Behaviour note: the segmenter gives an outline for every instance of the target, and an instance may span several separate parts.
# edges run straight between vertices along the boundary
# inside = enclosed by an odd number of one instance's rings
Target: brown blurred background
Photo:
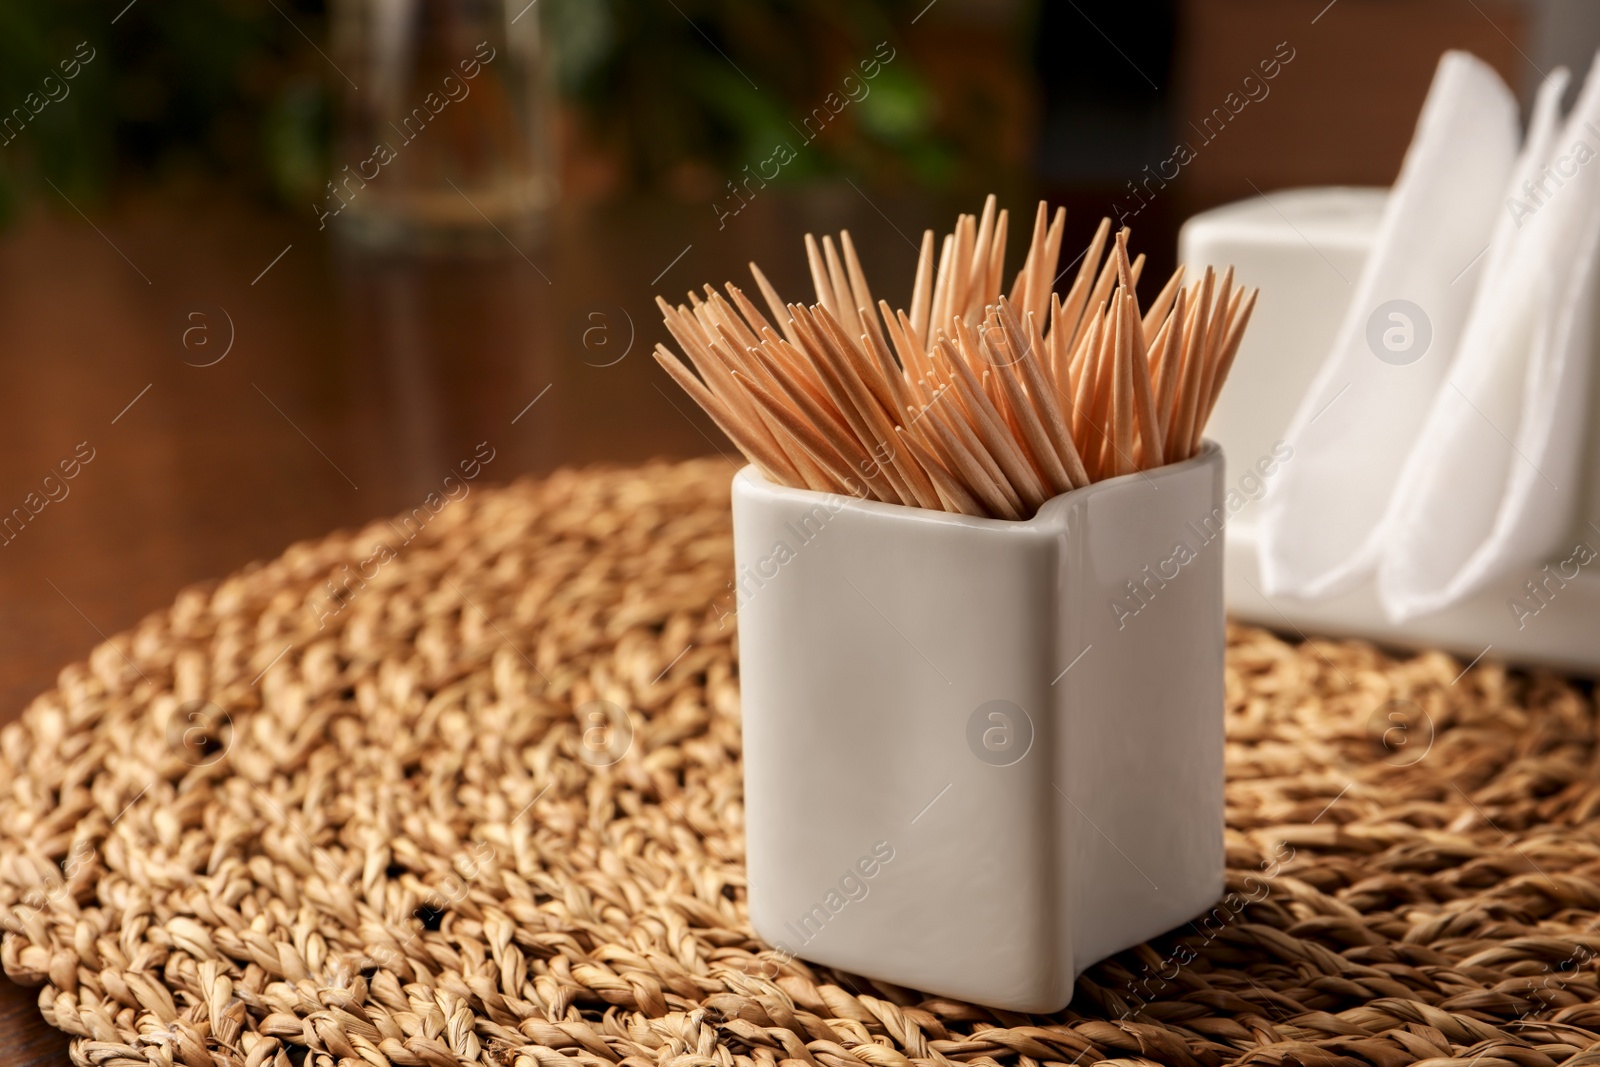
[[[744,274],[742,263],[758,257],[786,294],[806,292],[800,234],[851,227],[881,290],[903,301],[919,236],[995,191],[1017,213],[1041,196],[1069,205],[1072,247],[1104,213],[1128,219],[1157,276],[1172,265],[1176,228],[1191,212],[1262,190],[1305,184],[1386,184],[1394,176],[1439,54],[1452,46],[1478,53],[1525,94],[1541,70],[1593,47],[1583,6],[1488,0],[1158,0],[1145,4],[955,0],[745,4],[734,0],[542,0],[518,16],[539,30],[533,89],[548,105],[547,151],[555,195],[532,232],[497,230],[471,248],[371,247],[317,224],[328,177],[352,159],[338,131],[354,87],[340,61],[338,3],[139,1],[119,9],[70,0],[8,15],[0,36],[0,104],[27,108],[63,58],[91,53],[62,99],[0,127],[0,361],[0,510],[40,500],[42,478],[85,440],[96,458],[0,549],[0,720],[13,717],[65,662],[169,600],[179,588],[277,552],[288,542],[410,506],[479,441],[492,441],[496,480],[567,464],[710,452],[727,444],[657,370],[648,351],[663,336],[651,298]],[[865,58],[892,51],[860,103],[852,103],[732,218],[730,188]],[[1194,153],[1172,181],[1157,177],[1182,142]],[[1206,118],[1249,98],[1219,131]]]
[[[500,19],[505,43],[444,135],[426,135],[352,203],[369,230],[326,223],[330,179],[366,154],[359,124],[378,122],[383,73],[369,80],[360,0],[53,1],[0,12],[0,121],[0,516],[26,511],[0,539],[0,723],[14,718],[66,663],[168,601],[187,583],[217,578],[294,541],[413,506],[482,441],[494,449],[490,481],[579,464],[733,451],[656,367],[648,352],[663,335],[652,297],[738,277],[756,257],[786,295],[807,293],[801,234],[850,227],[881,296],[905,301],[921,230],[944,229],[991,190],[1025,220],[1040,196],[1069,206],[1069,250],[1107,213],[1129,221],[1156,278],[1172,267],[1178,225],[1195,210],[1291,185],[1391,182],[1441,51],[1467,48],[1492,64],[1525,98],[1542,71],[1565,61],[1581,76],[1600,33],[1588,0],[1047,0],[813,0],[756,4],[740,0],[413,0],[413,58],[435,49],[448,67],[462,18]],[[426,203],[454,220],[449,241],[383,229],[388,196],[433,166],[448,179],[453,158],[522,136],[545,197],[523,226],[454,185]],[[3,987],[16,1062],[63,1063],[63,1040],[29,1023],[28,994]],[[868,91],[806,140],[804,119],[877,55]],[[795,157],[745,201],[732,187],[791,139]],[[45,477],[88,449],[94,457],[67,483]],[[1169,169],[1180,144],[1193,158]]]
[[[745,4],[736,0],[541,0],[518,17],[539,30],[531,90],[547,103],[546,151],[556,193],[533,231],[499,229],[469,248],[361,244],[317,224],[329,177],[355,158],[338,132],[355,89],[339,37],[340,6],[270,0],[138,2],[119,10],[70,0],[8,17],[0,38],[0,103],[24,107],[63,58],[91,53],[63,98],[0,129],[0,361],[0,511],[41,499],[41,479],[85,440],[96,458],[0,549],[0,720],[13,717],[65,662],[169,600],[179,588],[277,552],[289,542],[410,506],[481,440],[493,443],[495,480],[569,464],[710,452],[727,444],[658,371],[648,352],[663,335],[651,299],[737,276],[756,257],[788,295],[806,292],[800,234],[849,226],[884,294],[905,300],[918,237],[995,191],[1017,213],[1042,196],[1069,206],[1072,248],[1104,213],[1127,219],[1158,276],[1172,265],[1177,225],[1196,209],[1301,183],[1387,184],[1395,174],[1439,53],[1454,46],[1481,55],[1524,93],[1542,69],[1593,46],[1569,28],[1594,17],[1577,5],[1471,0],[1158,0],[1145,4],[960,0]],[[731,187],[852,71],[891,51],[861,102],[849,105],[733,217]],[[1194,154],[1171,181],[1156,177],[1183,142]],[[1206,119],[1247,99],[1220,130]]]

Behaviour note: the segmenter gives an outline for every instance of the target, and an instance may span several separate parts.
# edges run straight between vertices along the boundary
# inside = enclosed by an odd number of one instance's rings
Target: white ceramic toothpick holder
[[[1190,461],[1100,482],[1052,499],[1026,522],[973,518],[777,486],[746,467],[733,485],[751,923],[762,940],[789,954],[915,989],[1017,1011],[1049,1012],[1068,1004],[1076,975],[1095,962],[1183,923],[1211,907],[1223,889],[1223,463],[1220,449],[1210,443]]]

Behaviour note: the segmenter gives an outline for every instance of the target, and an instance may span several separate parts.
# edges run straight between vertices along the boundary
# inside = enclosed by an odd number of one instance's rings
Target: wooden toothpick
[[[1098,480],[1184,459],[1195,452],[1241,344],[1258,295],[1210,269],[1186,286],[1181,267],[1142,312],[1136,289],[1146,258],[1129,256],[1129,232],[1101,220],[1064,297],[1053,292],[1065,228],[1065,212],[1037,205],[1027,253],[1007,296],[1001,287],[1010,216],[991,195],[978,215],[963,215],[942,239],[927,230],[918,251],[908,312],[875,298],[850,233],[804,237],[815,304],[787,304],[755,263],[750,264],[760,303],[733,284],[688,293],[686,305],[657,299],[664,323],[683,356],[657,345],[655,359],[769,480],[821,492],[846,492],[899,505],[1011,520],[1029,517],[1047,499]]]

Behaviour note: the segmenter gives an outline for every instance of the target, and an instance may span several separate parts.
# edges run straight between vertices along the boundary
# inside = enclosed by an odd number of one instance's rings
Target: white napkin
[[[1264,500],[1260,530],[1261,574],[1267,593],[1317,597],[1343,590],[1374,571],[1385,539],[1384,519],[1400,473],[1455,352],[1502,203],[1501,198],[1518,152],[1519,128],[1516,102],[1495,71],[1464,52],[1444,54],[1350,307],[1333,348],[1284,435],[1294,454]]]
[[[1523,155],[1505,194],[1490,265],[1477,294],[1459,352],[1422,428],[1383,524],[1390,532],[1378,570],[1378,592],[1387,614],[1397,622],[1446,607],[1498,577],[1526,569],[1530,576],[1571,527],[1576,507],[1587,408],[1596,261],[1600,232],[1600,66],[1593,66],[1570,118],[1560,126],[1559,101],[1568,80],[1565,70],[1551,76],[1539,91]]]

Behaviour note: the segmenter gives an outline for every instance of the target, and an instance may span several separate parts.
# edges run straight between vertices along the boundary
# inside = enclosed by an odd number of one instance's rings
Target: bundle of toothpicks
[[[804,240],[818,302],[810,305],[785,303],[756,264],[749,264],[766,312],[730,282],[725,297],[709,285],[677,307],[657,298],[667,327],[694,371],[661,344],[655,357],[770,482],[961,514],[1013,520],[1031,517],[1045,500],[1096,481],[1183,460],[1195,453],[1254,306],[1256,292],[1234,286],[1231,267],[1219,277],[1210,269],[1187,287],[1180,267],[1145,309],[1135,293],[1145,258],[1128,259],[1128,228],[1111,237],[1109,219],[1102,220],[1064,297],[1054,292],[1066,214],[1039,204],[1027,257],[1007,293],[1001,291],[1009,215],[990,196],[980,216],[961,215],[935,261],[933,231],[923,236],[908,312],[873,298],[849,234]]]

